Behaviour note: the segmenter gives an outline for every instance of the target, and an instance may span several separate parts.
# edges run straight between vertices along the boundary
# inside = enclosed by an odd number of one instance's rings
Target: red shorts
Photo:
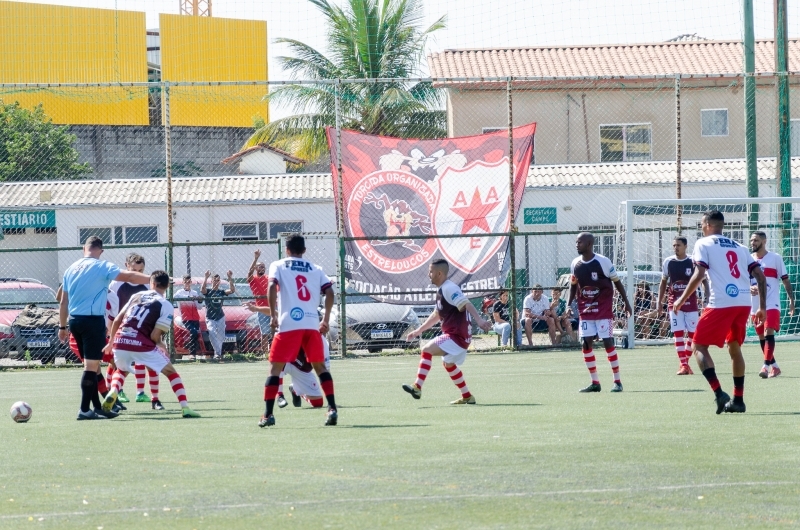
[[[777,332],[780,328],[780,323],[781,317],[779,309],[766,309],[766,321],[758,326],[755,321],[755,315],[752,315],[752,321],[755,327],[756,333],[760,336],[764,336],[766,328],[772,329]]]
[[[746,335],[746,328],[750,311],[748,305],[724,308],[706,308],[699,319],[693,340],[694,344],[706,346],[713,345],[722,348],[728,342],[737,342],[742,345]]]
[[[301,348],[305,353],[306,358],[309,363],[321,363],[325,361],[322,337],[319,331],[310,329],[301,329],[282,332],[277,333],[271,344],[269,358],[270,362],[293,363],[297,358]]]

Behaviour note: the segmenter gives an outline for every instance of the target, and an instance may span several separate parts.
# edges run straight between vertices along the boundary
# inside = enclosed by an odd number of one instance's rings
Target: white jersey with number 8
[[[268,274],[271,282],[277,284],[279,288],[278,295],[279,332],[306,329],[318,330],[319,326],[319,315],[317,309],[320,303],[320,294],[331,286],[331,281],[321,269],[309,261],[302,258],[288,257],[271,263]]]
[[[732,239],[719,235],[712,235],[699,239],[695,244],[692,259],[694,263],[707,269],[710,291],[708,308],[720,308],[744,306],[750,306],[750,272],[755,267],[760,266],[754,260],[746,248]]]

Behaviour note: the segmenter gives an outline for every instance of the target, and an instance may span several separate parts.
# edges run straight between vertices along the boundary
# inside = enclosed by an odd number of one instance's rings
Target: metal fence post
[[[336,161],[337,167],[337,190],[339,202],[337,206],[337,215],[339,251],[339,292],[340,296],[339,327],[340,353],[343,358],[347,355],[346,335],[347,331],[346,308],[345,243],[344,205],[343,174],[341,150],[341,139],[340,92],[341,80],[337,79],[334,87],[335,93],[335,119],[337,151]]]
[[[681,98],[680,85],[681,79],[680,74],[676,74],[675,79],[675,95],[676,137],[676,199],[682,199],[682,154],[681,131]],[[678,236],[682,231],[682,206],[678,205],[676,209],[677,219],[676,218]]]
[[[164,86],[163,92],[164,96],[163,106],[164,112],[164,128],[165,160],[166,190],[167,194],[166,199],[167,205],[168,227],[167,256],[166,265],[168,274],[170,278],[174,278],[173,256],[173,230],[174,226],[173,217],[172,190],[172,163],[171,140],[170,117],[170,90],[168,81]],[[175,356],[174,337],[174,321],[171,325],[171,332],[168,339],[171,359],[174,360]],[[173,284],[170,282],[167,293],[169,301],[173,299]]]
[[[509,162],[509,201],[508,205],[510,226],[509,227],[509,251],[511,279],[510,286],[510,297],[509,295],[511,326],[511,339],[512,349],[518,349],[522,344],[516,344],[517,331],[519,324],[517,317],[515,316],[517,305],[516,306],[517,294],[516,261],[515,234],[517,230],[515,223],[515,188],[513,124],[512,77],[509,77],[507,81],[507,100],[508,122]]]

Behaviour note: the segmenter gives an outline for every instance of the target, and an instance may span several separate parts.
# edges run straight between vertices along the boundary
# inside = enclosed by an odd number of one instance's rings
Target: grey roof
[[[87,206],[132,205],[166,205],[167,186],[165,178],[155,179],[129,179],[3,183],[0,187],[0,207]],[[332,200],[332,192],[330,184],[330,174],[289,174],[285,175],[248,175],[221,177],[173,178],[173,200],[176,204],[258,202],[294,200]],[[49,192],[52,200],[45,202],[40,201],[40,192]]]
[[[625,186],[649,184],[672,184],[676,182],[676,161],[657,161],[651,162],[600,164],[550,165],[532,166],[525,186],[537,188],[592,186]],[[684,161],[681,167],[681,178],[683,183],[744,182],[746,178],[746,161],[742,159],[716,159],[714,160]],[[775,179],[776,158],[765,158],[757,160],[759,180]],[[792,158],[792,174],[794,178],[800,178],[800,158]]]
[[[181,178],[173,179],[173,199],[175,204],[224,204],[296,201],[332,201],[331,173],[317,174],[251,175]],[[166,205],[166,179],[130,179],[4,183],[0,184],[0,208],[58,207],[136,205]],[[531,167],[526,184],[527,188],[549,188],[607,186],[627,186],[653,184],[672,184],[676,181],[675,161],[656,162],[559,165],[539,165]],[[743,158],[684,162],[682,166],[682,182],[687,183],[744,182],[746,178],[746,164]],[[776,163],[774,159],[758,159],[759,180],[774,179]],[[800,158],[792,158],[792,173],[795,178],[800,178]],[[40,202],[40,192],[50,191],[51,201]]]

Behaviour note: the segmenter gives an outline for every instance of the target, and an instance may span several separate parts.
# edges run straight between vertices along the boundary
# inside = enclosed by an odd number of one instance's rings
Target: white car
[[[346,346],[348,350],[367,350],[372,353],[380,352],[384,349],[400,348],[406,349],[415,344],[406,340],[407,335],[419,326],[419,319],[412,306],[404,305],[395,305],[377,301],[369,296],[350,289],[346,298],[346,315],[347,329],[345,333]],[[338,302],[331,312],[329,339],[334,349],[340,337]]]

